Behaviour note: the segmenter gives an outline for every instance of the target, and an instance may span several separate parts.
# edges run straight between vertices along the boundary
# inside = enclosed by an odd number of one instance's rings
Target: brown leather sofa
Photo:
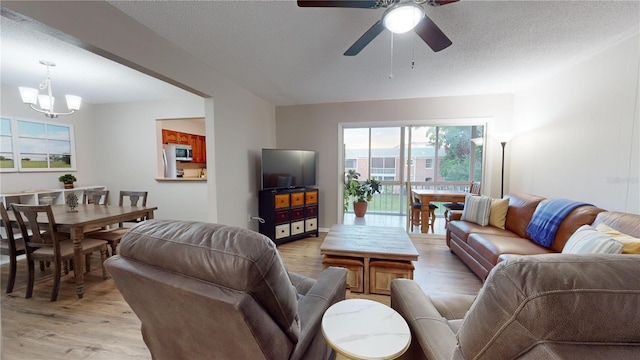
[[[501,255],[506,254],[529,255],[561,252],[569,237],[582,225],[594,223],[596,216],[605,210],[592,206],[582,206],[571,211],[560,225],[554,241],[550,248],[543,247],[532,241],[526,230],[536,208],[545,198],[533,195],[515,193],[505,195],[509,202],[504,230],[493,226],[483,226],[470,222],[460,220],[461,212],[449,212],[450,219],[446,234],[446,242],[450,249],[481,279],[485,279],[490,271],[498,262]],[[640,221],[640,215],[629,214],[629,223],[635,218],[636,223]],[[627,233],[633,236],[640,236],[640,230],[637,234],[633,232]]]
[[[328,359],[332,353],[321,335],[321,320],[326,308],[345,298],[347,270],[340,268],[328,268],[315,280],[287,272],[272,241],[258,233],[225,225],[155,219],[138,224],[123,237],[119,254],[108,259],[105,264],[122,295],[141,321],[143,338],[154,359],[269,359]]]
[[[407,322],[412,334],[411,346],[400,359],[428,359],[432,360],[449,359],[499,360],[508,359],[640,359],[640,263],[640,255],[591,255],[544,254],[529,256],[512,256],[498,264],[489,275],[476,298],[468,295],[429,296],[422,291],[416,282],[406,279],[394,279],[391,284],[391,305]]]

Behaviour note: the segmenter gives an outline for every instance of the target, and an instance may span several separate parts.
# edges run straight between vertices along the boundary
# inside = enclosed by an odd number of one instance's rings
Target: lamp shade
[[[410,3],[400,4],[399,6],[391,8],[386,12],[383,18],[383,25],[389,30],[394,33],[404,33],[411,30],[421,21],[424,16],[424,10],[421,6],[412,2]]]
[[[38,89],[25,87],[19,87],[20,94],[22,99],[23,103],[35,105],[37,103],[38,97]]]
[[[66,100],[68,109],[71,110],[79,110],[81,105],[81,97],[73,95],[66,95]]]
[[[55,99],[54,97],[51,97],[47,95],[38,95],[38,102],[41,109],[49,111],[52,111]]]

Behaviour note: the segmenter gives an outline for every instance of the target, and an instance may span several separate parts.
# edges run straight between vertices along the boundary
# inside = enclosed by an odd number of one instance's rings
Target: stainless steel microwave
[[[179,144],[173,144],[171,145],[175,145],[175,160],[184,161],[192,161],[192,147],[191,145]]]

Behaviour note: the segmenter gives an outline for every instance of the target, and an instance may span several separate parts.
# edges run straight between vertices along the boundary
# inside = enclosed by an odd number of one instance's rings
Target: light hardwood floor
[[[0,312],[2,331],[1,360],[24,359],[97,359],[114,360],[151,359],[140,332],[140,322],[119,293],[111,279],[103,280],[98,264],[99,256],[93,256],[92,271],[85,278],[85,295],[82,300],[76,298],[72,275],[64,276],[57,302],[48,302],[53,281],[50,268],[43,273],[36,269],[36,284],[32,299],[24,299],[26,280],[26,264],[19,262],[15,290],[10,294],[4,294],[8,265],[0,266],[2,291]],[[432,294],[455,293],[476,294],[481,287],[481,283],[454,254],[450,253],[442,238],[411,233],[411,237],[421,256],[416,264],[414,278],[425,292]],[[319,248],[325,232],[318,238],[308,238],[281,245],[279,249],[283,260],[288,269],[310,277],[316,277],[322,270]],[[368,298],[389,305],[390,296],[352,294],[347,291],[347,298]]]

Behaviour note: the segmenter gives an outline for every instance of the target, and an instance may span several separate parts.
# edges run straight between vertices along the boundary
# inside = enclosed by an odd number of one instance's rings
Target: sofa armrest
[[[450,211],[448,215],[449,217],[449,221],[460,220],[462,216],[462,211],[454,210],[456,211]]]
[[[321,332],[321,321],[325,312],[329,307],[337,302],[345,299],[346,293],[346,282],[347,270],[343,268],[329,267],[322,272],[314,284],[298,302],[298,311],[301,327],[299,341],[290,359],[302,359],[305,355],[307,349],[314,338],[313,334]]]
[[[434,303],[431,297],[425,294],[416,282],[406,279],[394,279],[391,284],[391,307],[397,311],[407,322],[411,331],[413,341],[417,342],[427,359],[450,359],[457,344],[456,335],[448,321],[456,321],[452,317],[464,316],[473,299],[473,296],[462,296],[463,302],[454,301],[455,305],[444,312],[453,319],[446,319],[437,307],[443,309],[447,307],[442,297]]]

